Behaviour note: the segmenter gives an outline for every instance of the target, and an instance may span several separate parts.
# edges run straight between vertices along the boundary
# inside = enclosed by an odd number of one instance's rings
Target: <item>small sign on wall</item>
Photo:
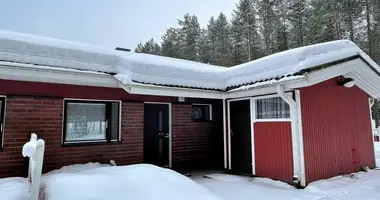
[[[178,97],[178,102],[185,102],[185,97]]]

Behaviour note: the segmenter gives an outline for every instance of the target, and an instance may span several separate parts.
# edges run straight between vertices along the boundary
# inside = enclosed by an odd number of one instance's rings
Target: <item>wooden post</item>
[[[39,194],[41,181],[42,171],[43,159],[44,155],[45,143],[42,139],[37,140],[37,135],[32,133],[30,141],[25,144],[24,143],[23,149],[23,153],[22,151],[24,157],[29,157],[29,166],[28,179],[31,183],[31,194],[30,199],[33,200],[38,200],[39,198]]]

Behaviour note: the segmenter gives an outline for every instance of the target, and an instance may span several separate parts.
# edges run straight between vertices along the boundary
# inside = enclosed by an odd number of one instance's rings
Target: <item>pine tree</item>
[[[227,17],[222,13],[221,13],[215,22],[215,24],[213,28],[214,29],[215,39],[215,56],[216,64],[218,65],[225,66],[229,66],[231,65],[230,52],[231,48],[229,38],[230,30],[230,26],[227,20]]]
[[[239,0],[229,22],[227,15],[221,14],[217,18],[211,17],[206,28],[201,29],[196,16],[187,14],[180,20],[178,28],[169,28],[162,38],[161,47],[153,40],[138,45],[135,51],[197,61],[213,64],[228,66],[240,64],[267,55],[292,48],[318,43],[341,39],[349,39],[355,42],[377,62],[380,63],[380,0],[331,0],[327,1],[315,0]]]
[[[273,8],[274,12],[274,15],[272,20],[274,24],[274,34],[275,36],[274,41],[275,45],[273,49],[274,49],[274,53],[277,52],[284,51],[288,49],[289,49],[289,29],[288,27],[290,26],[288,13],[289,15],[289,1],[287,0],[283,0],[279,1],[275,1],[274,4]]]
[[[288,17],[290,25],[290,46],[293,47],[297,47],[304,46],[305,44],[305,40],[306,24],[309,17],[309,11],[308,6],[309,1],[301,0],[291,0],[288,5],[289,7]]]
[[[248,44],[244,37],[244,31],[241,30],[244,29],[244,23],[242,23],[240,19],[234,14],[233,13],[232,19],[231,32],[230,36],[232,51],[231,49],[232,64],[235,65],[243,63],[247,61],[248,55],[247,44]]]
[[[201,29],[197,18],[195,15],[191,15],[187,13],[184,17],[184,19],[182,20],[178,20],[178,23],[181,27],[180,32],[181,38],[184,42],[183,48],[182,50],[183,54],[183,58],[186,59],[195,61],[199,61],[199,50],[198,41],[199,43]]]
[[[161,50],[161,54],[164,56],[176,58],[181,58],[182,56],[181,57],[182,52],[180,51],[181,49],[180,36],[178,32],[179,32],[179,30],[174,28],[170,28],[168,29],[167,29],[165,34],[162,37]]]
[[[156,55],[160,55],[161,53],[161,49],[160,45],[156,43],[154,39],[152,38],[144,44],[140,43],[138,45],[136,49],[135,48],[135,52],[140,53],[144,53]]]
[[[259,12],[258,13],[260,21],[261,27],[261,34],[263,35],[264,43],[264,49],[265,55],[269,55],[275,52],[274,49],[274,43],[275,37],[274,39],[274,34],[275,26],[274,28],[276,17],[273,9],[274,7],[274,0],[261,0],[259,1],[258,2],[258,8]]]
[[[211,17],[207,26],[207,37],[209,42],[210,48],[210,63],[212,64],[216,64],[216,39],[217,35],[215,25],[216,24],[215,19],[214,17]]]
[[[369,38],[369,46],[371,50],[370,52],[370,56],[378,63],[380,63],[380,1],[378,0],[367,0],[369,4],[369,9],[371,18],[373,19],[369,21],[369,28],[370,26],[369,33],[370,37]]]
[[[311,0],[310,4],[311,10],[309,21],[305,24],[307,24],[307,33],[306,35],[307,43],[304,44],[312,44],[334,40],[337,40],[336,32],[334,29],[334,18],[333,14],[332,5],[335,0],[329,1]]]
[[[256,10],[255,0],[241,0],[236,4],[236,8],[233,14],[234,15],[233,22],[233,28],[234,41],[233,41],[235,48],[239,48],[239,49],[233,51],[241,52],[238,44],[245,43],[245,49],[247,53],[247,56],[244,61],[248,61],[253,60],[262,56],[261,49],[261,39],[260,35],[258,31],[258,26],[256,16],[257,13]],[[239,35],[242,34],[243,41],[239,41],[241,36]],[[233,60],[240,60],[238,57]],[[239,55],[241,54],[236,54]]]
[[[214,58],[212,46],[208,31],[207,29],[201,29],[201,32],[199,42],[199,46],[200,62],[206,63],[209,64],[215,64],[214,62]]]

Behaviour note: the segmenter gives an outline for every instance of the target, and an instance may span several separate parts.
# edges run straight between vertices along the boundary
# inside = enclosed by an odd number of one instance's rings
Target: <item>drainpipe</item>
[[[297,123],[298,125],[298,120],[297,105],[296,101],[291,97],[285,94],[283,85],[279,84],[278,86],[277,84],[277,92],[280,97],[288,104],[290,108],[291,126],[292,139],[293,159],[294,170],[293,173],[293,182],[296,186],[300,186],[300,183],[303,177],[302,178],[301,165],[301,161],[300,144],[298,128]]]

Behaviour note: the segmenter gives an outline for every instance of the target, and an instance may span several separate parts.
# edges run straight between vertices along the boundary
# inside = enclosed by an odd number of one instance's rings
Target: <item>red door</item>
[[[263,177],[267,177],[276,180],[280,180],[285,182],[292,183],[293,181],[293,166],[292,149],[291,126],[291,122],[254,122],[254,138],[255,160],[255,166],[256,176]]]

